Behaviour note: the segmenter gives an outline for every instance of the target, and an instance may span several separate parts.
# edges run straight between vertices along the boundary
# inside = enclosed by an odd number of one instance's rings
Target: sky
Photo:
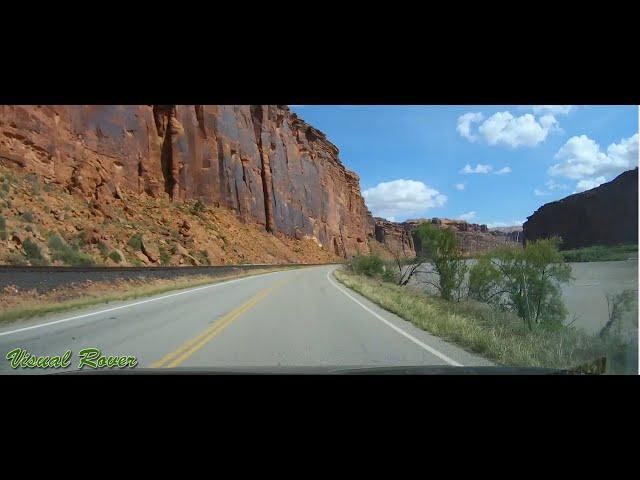
[[[345,166],[359,175],[363,197],[374,215],[397,221],[425,217],[440,217],[461,219],[494,227],[520,225],[542,205],[597,186],[638,165],[638,106],[571,106],[567,105],[513,106],[367,106],[291,105],[291,109],[307,122],[325,133],[328,139],[340,149],[340,158]]]

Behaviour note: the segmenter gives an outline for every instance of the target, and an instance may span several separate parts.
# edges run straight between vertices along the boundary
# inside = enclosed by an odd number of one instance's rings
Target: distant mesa
[[[638,244],[638,167],[621,174],[613,180],[587,191],[571,195],[558,201],[545,204],[529,217],[523,226],[525,242],[553,236],[561,237],[563,241],[561,249],[572,249],[599,245]]]

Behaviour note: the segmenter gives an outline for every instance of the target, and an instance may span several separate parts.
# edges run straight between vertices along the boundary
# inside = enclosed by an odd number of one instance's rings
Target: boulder
[[[159,259],[160,254],[157,246],[146,236],[142,234],[141,239],[141,243],[142,253],[148,258],[151,263],[156,263]]]

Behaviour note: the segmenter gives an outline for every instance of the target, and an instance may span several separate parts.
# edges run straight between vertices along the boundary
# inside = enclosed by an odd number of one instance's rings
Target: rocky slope
[[[569,196],[561,200],[544,205],[528,218],[523,227],[525,242],[557,235],[563,239],[562,249],[571,249],[596,245],[637,244],[638,240],[638,168],[623,173],[611,181],[593,189]]]
[[[252,263],[321,263],[342,260],[309,239],[296,239],[280,233],[273,234],[239,220],[233,211],[227,208],[201,204],[195,201],[173,202],[167,199],[122,192],[122,198],[104,205],[71,193],[51,180],[0,166],[0,264],[29,265],[117,265],[126,266],[181,265],[210,265]]]
[[[235,106],[217,105],[25,106],[0,105],[0,162],[13,170],[37,175],[38,179],[90,204],[93,211],[118,218],[120,209],[134,216],[143,213],[139,204],[149,202],[159,208],[199,200],[210,210],[233,212],[239,223],[281,239],[288,238],[315,244],[329,254],[325,258],[345,257],[369,252],[368,239],[376,235],[359,189],[359,176],[343,167],[338,157],[338,150],[322,133],[300,119],[285,106],[267,105]],[[55,215],[44,212],[40,216],[56,220]]]

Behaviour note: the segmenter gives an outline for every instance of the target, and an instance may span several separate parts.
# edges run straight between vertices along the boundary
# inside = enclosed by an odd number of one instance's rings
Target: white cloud
[[[494,174],[500,175],[507,174],[512,172],[511,168],[508,166],[494,172]]]
[[[531,107],[534,113],[537,114],[565,115],[576,107],[572,105],[532,105]]]
[[[461,191],[465,189],[465,184],[463,183],[459,183],[455,184],[455,186],[456,189]]]
[[[490,165],[477,164],[476,167],[472,167],[468,164],[458,173],[465,174],[486,174],[490,173],[494,168]]]
[[[471,211],[466,213],[465,213],[458,216],[458,219],[467,221],[471,220],[475,217],[476,213],[475,211]]]
[[[482,121],[484,119],[484,115],[481,113],[466,113],[458,118],[457,130],[460,134],[462,136],[473,142],[477,140],[477,135],[471,133],[471,124],[473,123]]]
[[[528,147],[533,147],[545,140],[551,131],[561,131],[555,116],[569,113],[573,107],[569,105],[536,105],[525,107],[533,109],[534,114],[526,113],[520,116],[515,116],[508,111],[495,113],[486,119],[482,113],[467,113],[458,117],[457,130],[460,135],[472,142],[476,141],[481,135],[489,145],[505,145],[515,148],[523,146]],[[474,123],[480,123],[474,132]]]
[[[546,139],[549,133],[558,123],[552,115],[543,115],[538,121],[533,115],[528,113],[518,117],[514,117],[509,111],[495,113],[480,125],[478,130],[485,138],[490,145],[504,144],[514,148],[522,146],[533,147]]]
[[[577,183],[576,187],[578,192],[580,192],[594,188],[600,185],[606,181],[605,177],[601,176],[594,179],[587,179],[581,180]]]
[[[429,208],[440,207],[446,203],[447,197],[436,190],[419,181],[399,179],[393,181],[380,183],[376,186],[365,190],[362,194],[368,207],[372,211],[373,215],[385,218],[394,217],[404,217],[423,212]]]
[[[534,195],[539,196],[545,196],[550,195],[550,193],[546,191],[541,190],[536,188],[535,190],[534,188]]]
[[[607,147],[606,152],[601,151],[599,145],[586,135],[576,136],[569,139],[557,153],[555,158],[563,161],[549,168],[548,173],[552,176],[559,176],[574,180],[585,181],[578,183],[577,188],[585,190],[588,185],[594,185],[602,178],[608,176],[614,176],[638,165],[638,133],[630,137],[622,140],[618,143],[613,143]]]

